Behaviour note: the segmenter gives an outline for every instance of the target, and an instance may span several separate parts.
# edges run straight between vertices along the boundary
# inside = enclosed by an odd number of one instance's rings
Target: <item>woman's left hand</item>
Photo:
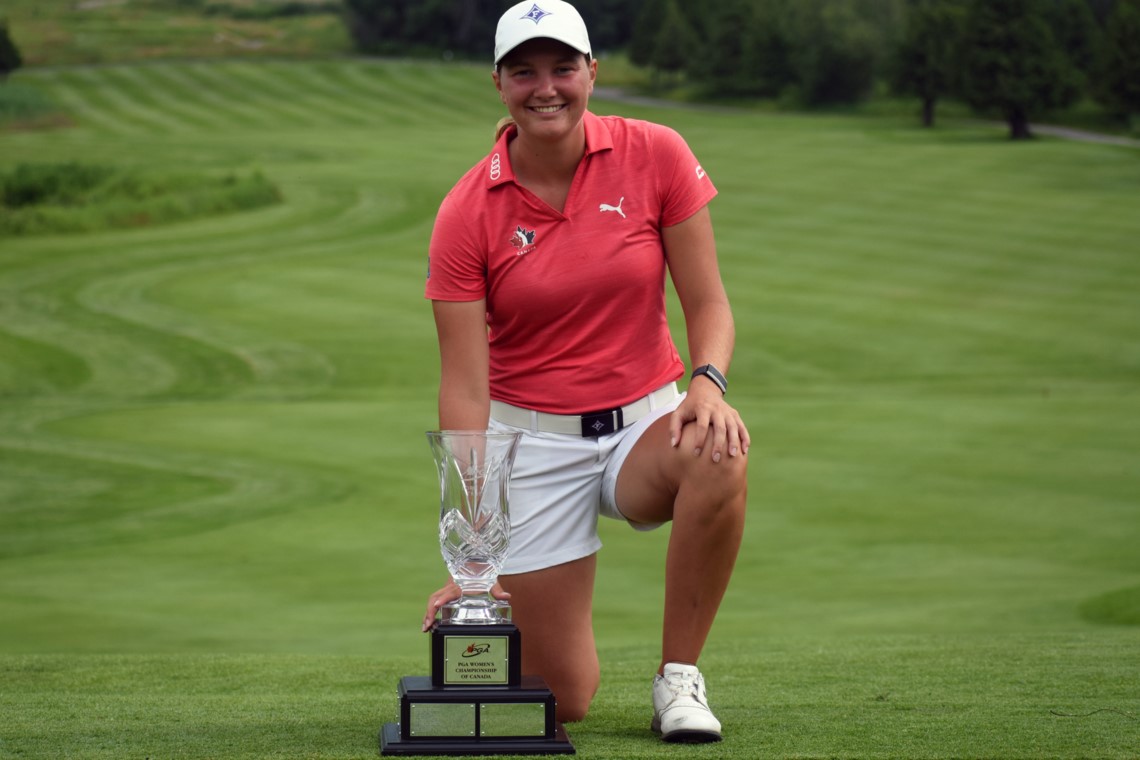
[[[720,462],[725,453],[732,458],[747,453],[750,446],[749,434],[738,412],[726,402],[716,385],[702,378],[697,378],[690,386],[685,398],[670,417],[670,443],[675,447],[680,444],[682,429],[686,424],[694,424],[697,444],[694,450],[694,456],[700,456],[706,448],[712,449],[709,453],[713,462]]]

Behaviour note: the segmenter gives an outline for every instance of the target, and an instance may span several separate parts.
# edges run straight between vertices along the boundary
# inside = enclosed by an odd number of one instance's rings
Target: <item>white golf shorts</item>
[[[509,497],[511,524],[510,550],[501,574],[525,573],[569,562],[595,553],[603,546],[597,531],[599,515],[630,522],[618,509],[615,494],[618,475],[628,455],[641,436],[655,421],[675,410],[683,398],[683,393],[622,430],[596,438],[534,431],[505,424],[492,418],[489,424],[490,432],[522,432],[511,479]],[[661,524],[628,523],[637,530],[652,530]]]

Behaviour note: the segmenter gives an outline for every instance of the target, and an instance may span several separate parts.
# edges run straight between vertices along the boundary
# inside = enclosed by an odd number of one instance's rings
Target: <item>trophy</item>
[[[380,735],[381,755],[571,754],[575,752],[562,725],[555,720],[555,698],[542,677],[521,674],[521,635],[510,619],[510,606],[490,593],[505,560],[510,536],[508,493],[511,472],[520,434],[462,430],[427,432],[440,484],[439,542],[445,564],[462,595],[444,606],[430,631],[431,676],[403,676],[398,684],[399,722],[383,724]]]

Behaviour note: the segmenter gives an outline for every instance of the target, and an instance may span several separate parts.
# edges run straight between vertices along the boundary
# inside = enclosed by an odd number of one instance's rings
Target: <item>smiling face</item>
[[[563,43],[540,37],[524,43],[507,54],[493,75],[496,86],[519,130],[520,136],[548,141],[558,141],[578,134],[596,76],[597,62]]]

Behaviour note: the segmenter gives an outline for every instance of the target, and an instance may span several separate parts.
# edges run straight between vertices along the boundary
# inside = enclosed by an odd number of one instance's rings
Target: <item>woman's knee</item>
[[[556,699],[556,716],[559,721],[565,723],[579,722],[585,719],[588,713],[592,699],[586,698],[579,696],[571,700]]]
[[[747,491],[747,477],[748,455],[741,452],[734,456],[724,455],[717,461],[713,460],[709,451],[704,450],[698,455],[693,455],[690,450],[682,457],[683,463],[680,486],[683,490],[686,486],[709,496],[711,501],[726,506],[743,501]]]
[[[593,698],[598,690],[599,678],[595,675],[592,679],[588,678],[579,681],[573,684],[565,684],[559,690],[555,691],[557,719],[562,722],[577,722],[583,720],[587,715]]]

